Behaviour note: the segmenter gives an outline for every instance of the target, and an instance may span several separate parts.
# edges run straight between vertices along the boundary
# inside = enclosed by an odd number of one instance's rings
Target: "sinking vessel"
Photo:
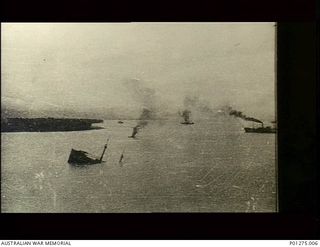
[[[84,151],[80,150],[71,149],[70,155],[69,156],[68,163],[73,164],[93,164],[102,163],[102,160],[98,159],[94,157],[90,154]]]
[[[87,152],[80,150],[71,149],[70,156],[69,154],[68,162],[69,164],[82,165],[88,165],[100,163],[104,162],[103,159],[103,157],[107,148],[108,142],[107,142],[104,147],[102,154],[101,154],[100,158],[98,158]]]
[[[140,126],[138,125],[134,127],[133,126],[133,131],[131,136],[127,136],[130,138],[135,138],[135,137],[138,132]]]

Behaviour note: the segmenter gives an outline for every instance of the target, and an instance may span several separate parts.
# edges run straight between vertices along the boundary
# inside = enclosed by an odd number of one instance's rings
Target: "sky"
[[[1,30],[1,99],[2,103],[14,108],[29,109],[36,112],[51,110],[59,112],[66,110],[99,112],[111,110],[125,114],[138,114],[144,106],[160,111],[173,113],[185,107],[186,98],[193,98],[213,109],[228,105],[247,114],[263,118],[273,118],[275,113],[275,30],[274,23],[106,23],[42,23],[1,23]]]

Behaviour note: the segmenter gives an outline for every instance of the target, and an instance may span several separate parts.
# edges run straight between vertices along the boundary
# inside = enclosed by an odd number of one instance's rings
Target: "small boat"
[[[118,122],[119,124],[123,124],[124,122],[120,120]]]
[[[100,157],[101,158],[98,158],[84,151],[80,150],[71,149],[71,151],[68,159],[68,163],[70,164],[85,165],[89,165],[93,164],[102,163],[103,161],[103,157],[107,148],[108,143],[109,139],[105,145],[102,153]]]

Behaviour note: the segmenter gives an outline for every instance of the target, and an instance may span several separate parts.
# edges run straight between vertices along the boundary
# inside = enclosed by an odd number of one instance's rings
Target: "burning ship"
[[[153,115],[152,111],[146,108],[144,108],[139,118],[139,120],[136,126],[133,127],[133,130],[131,136],[127,136],[130,138],[136,138],[134,137],[138,134],[139,130],[143,128],[148,125],[148,120],[154,119],[154,115]]]

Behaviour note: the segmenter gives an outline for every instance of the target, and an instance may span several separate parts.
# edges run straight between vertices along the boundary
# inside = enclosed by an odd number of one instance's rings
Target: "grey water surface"
[[[117,120],[106,120],[102,125],[104,129],[64,132],[35,132],[1,133],[2,150],[1,163],[1,212],[49,213],[72,212],[76,213],[147,212],[276,212],[276,134],[267,134],[245,133],[238,121],[227,121],[223,118],[196,120],[194,125],[183,125],[177,120],[152,120],[139,132],[136,139],[128,138],[137,122],[133,120],[124,120],[124,124],[119,124]],[[71,148],[83,150],[99,157],[109,136],[110,140],[103,163],[87,166],[74,166],[67,163]],[[124,150],[124,160],[119,164],[119,159]]]

